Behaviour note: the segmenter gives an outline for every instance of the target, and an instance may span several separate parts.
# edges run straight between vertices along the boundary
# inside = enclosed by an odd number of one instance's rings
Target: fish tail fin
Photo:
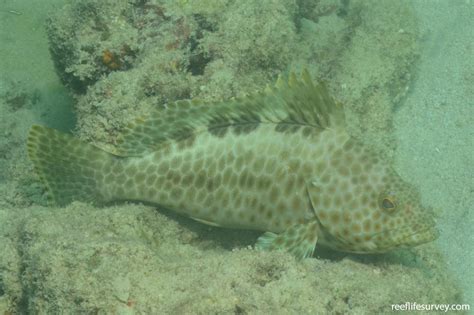
[[[84,142],[70,135],[44,126],[34,125],[29,132],[27,143],[28,155],[34,166],[35,170],[46,188],[48,201],[51,204],[64,205],[76,200],[81,201],[101,203],[109,201],[111,197],[106,192],[102,183],[108,169],[114,164],[115,156],[92,145]]]

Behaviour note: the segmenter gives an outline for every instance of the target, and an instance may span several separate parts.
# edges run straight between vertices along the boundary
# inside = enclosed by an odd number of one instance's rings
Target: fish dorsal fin
[[[154,109],[144,117],[137,118],[126,127],[117,139],[117,147],[114,153],[121,156],[138,156],[157,150],[165,143],[169,141],[180,141],[204,131],[214,131],[224,128],[249,125],[257,125],[263,123],[276,125],[281,124],[307,126],[322,129],[335,125],[344,125],[344,113],[341,105],[337,103],[330,97],[324,83],[314,84],[308,73],[305,69],[299,79],[292,72],[287,79],[279,78],[273,87],[268,86],[264,91],[222,102],[208,103],[196,99],[179,101]]]

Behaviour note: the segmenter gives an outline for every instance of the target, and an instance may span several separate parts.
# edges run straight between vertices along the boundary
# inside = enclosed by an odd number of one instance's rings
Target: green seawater
[[[144,0],[104,2],[53,0],[42,1],[4,0],[0,4],[0,314],[72,314],[76,313],[125,314],[245,314],[390,313],[395,303],[464,304],[464,310],[451,313],[468,314],[474,305],[474,133],[474,1],[468,0],[358,1],[354,0],[174,1]],[[259,233],[227,230],[205,226],[146,205],[122,204],[101,208],[79,203],[63,208],[47,207],[43,191],[26,156],[25,141],[31,124],[42,124],[107,144],[113,132],[149,99],[160,104],[184,97],[198,96],[211,100],[230,97],[270,84],[279,73],[307,66],[314,76],[328,80],[336,98],[349,103],[352,131],[383,139],[381,149],[389,148],[398,174],[419,189],[425,206],[434,208],[441,234],[434,244],[381,255],[362,256],[322,251],[313,258],[300,262],[282,253],[257,253],[250,249]],[[67,85],[62,76],[80,73],[96,73],[93,84],[86,80],[81,93]],[[64,45],[55,41],[46,25],[64,26]],[[108,48],[120,62],[118,69],[103,61]],[[57,57],[74,61],[61,70]],[[80,21],[95,21],[86,27]],[[62,6],[73,3],[67,10]]]

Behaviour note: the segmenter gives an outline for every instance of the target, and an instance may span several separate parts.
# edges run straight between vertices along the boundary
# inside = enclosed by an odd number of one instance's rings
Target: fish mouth
[[[410,248],[436,240],[440,234],[434,220],[429,219],[423,222],[417,221],[413,224],[398,228],[388,229],[376,233],[365,235],[366,236],[370,236],[370,239],[359,243],[355,243],[351,240],[340,236],[336,236],[330,235],[333,237],[344,246],[344,251],[348,252],[364,254],[371,253],[385,253],[389,251],[397,249]],[[354,248],[350,248],[356,246],[358,247]]]
[[[436,240],[439,236],[439,231],[435,225],[426,224],[422,226],[418,226],[410,227],[412,232],[408,232],[407,228],[403,229],[394,229],[380,232],[373,235],[372,236],[371,240],[374,240],[375,236],[380,235],[384,235],[386,237],[385,244],[381,244],[375,241],[375,247],[379,249],[373,252],[386,252],[394,249],[401,248],[410,248]],[[404,237],[400,237],[401,234]]]
[[[432,226],[427,226],[423,228],[417,230],[410,235],[409,235],[404,238],[403,238],[401,243],[409,247],[415,246],[430,242],[436,240],[439,236],[439,230],[434,225]]]

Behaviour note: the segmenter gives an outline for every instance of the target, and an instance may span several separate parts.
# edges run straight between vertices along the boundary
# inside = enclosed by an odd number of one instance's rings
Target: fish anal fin
[[[189,217],[192,219],[198,222],[208,225],[216,227],[220,227],[222,226],[214,222],[203,219],[198,218],[194,217]]]

